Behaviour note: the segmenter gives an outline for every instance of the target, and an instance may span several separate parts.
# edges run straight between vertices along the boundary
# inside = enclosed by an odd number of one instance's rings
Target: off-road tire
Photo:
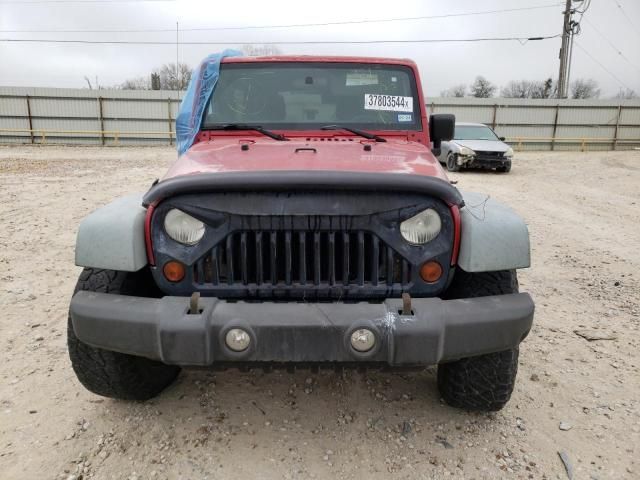
[[[147,400],[157,395],[174,380],[180,371],[179,367],[167,365],[153,360],[93,347],[81,342],[75,335],[70,315],[68,319],[67,337],[68,349],[72,367],[83,386],[92,392],[102,396],[126,400]],[[85,291],[154,297],[159,295],[149,271],[145,269],[134,273],[86,268],[81,273],[74,292]]]
[[[511,168],[511,162],[508,162],[505,166],[496,168],[496,172],[501,173],[506,173],[510,172]]]
[[[443,399],[451,406],[468,410],[481,411],[496,411],[502,409],[508,402],[514,389],[517,372],[519,351],[517,347],[508,350],[467,358],[438,365],[438,388]],[[478,273],[468,273],[458,268],[453,281],[444,298],[449,299],[478,297],[514,293],[518,293],[518,282],[515,270]]]
[[[460,167],[457,163],[457,156],[453,152],[449,152],[447,156],[446,163],[447,170],[450,172],[456,172],[460,171]]]

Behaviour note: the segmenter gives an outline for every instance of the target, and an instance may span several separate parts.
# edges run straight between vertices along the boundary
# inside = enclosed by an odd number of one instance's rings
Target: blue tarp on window
[[[207,103],[214,89],[218,79],[221,60],[225,57],[243,55],[239,51],[227,49],[221,53],[212,54],[205,58],[193,72],[189,85],[180,106],[176,121],[176,144],[179,156],[192,146],[199,131]]]

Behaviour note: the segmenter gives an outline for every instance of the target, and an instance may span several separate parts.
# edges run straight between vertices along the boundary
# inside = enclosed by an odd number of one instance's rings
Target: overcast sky
[[[173,29],[179,21],[179,29],[232,27],[388,19],[402,17],[428,16],[548,5],[552,7],[520,11],[448,18],[295,28],[195,31],[180,31],[179,41],[211,42],[205,45],[180,45],[178,52],[180,60],[193,66],[207,54],[227,48],[215,42],[237,42],[237,46],[247,43],[282,42],[278,47],[285,54],[322,54],[409,57],[419,64],[426,96],[436,96],[444,89],[456,84],[472,82],[476,75],[483,75],[500,86],[512,79],[543,79],[557,76],[560,39],[527,42],[524,46],[517,41],[504,42],[350,45],[292,45],[283,43],[298,41],[423,39],[544,36],[561,33],[562,18],[560,0],[426,0],[366,1],[324,0],[320,2],[247,0],[218,2],[190,0],[168,1],[85,1],[67,2],[60,0],[0,0],[0,39],[59,39],[175,41],[176,32],[132,33],[64,33],[24,32],[29,30],[102,30]],[[105,86],[118,84],[127,78],[145,75],[162,64],[176,61],[176,45],[126,45],[26,44],[0,42],[0,85],[23,86],[85,87],[85,75]],[[588,77],[598,81],[605,97],[613,95],[624,85],[640,93],[640,0],[594,0],[582,22],[582,34],[575,40],[593,59],[578,47],[574,49],[571,78]]]

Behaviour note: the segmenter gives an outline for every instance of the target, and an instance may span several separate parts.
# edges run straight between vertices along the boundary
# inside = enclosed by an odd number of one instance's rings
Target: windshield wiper
[[[266,129],[259,125],[254,125],[235,123],[230,124],[214,125],[211,126],[203,127],[202,130],[220,130],[229,131],[244,130],[255,131],[260,133],[273,139],[280,141],[288,141],[289,139],[282,135],[271,131]]]
[[[386,139],[377,135],[361,130],[349,127],[342,126],[338,125],[329,125],[321,127],[321,130],[339,130],[339,129],[347,131],[359,136],[378,142],[386,142]]]

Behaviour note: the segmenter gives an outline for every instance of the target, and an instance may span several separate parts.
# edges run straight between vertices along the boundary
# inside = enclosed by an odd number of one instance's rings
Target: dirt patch
[[[567,478],[559,452],[563,452],[578,478],[638,478],[640,474],[640,372],[640,207],[640,152],[563,153],[518,153],[511,174],[468,172],[451,175],[461,189],[485,192],[509,204],[527,220],[532,239],[533,267],[520,273],[521,290],[531,292],[537,304],[535,326],[522,348],[516,390],[510,404],[498,414],[469,414],[442,405],[435,384],[435,368],[412,374],[370,373],[259,373],[187,371],[164,394],[150,402],[132,403],[100,398],[82,389],[71,370],[65,344],[68,301],[80,270],[72,262],[77,223],[90,211],[120,195],[145,190],[176,156],[172,148],[45,148],[9,147],[0,149],[0,303],[4,315],[0,323],[0,470],[2,479],[33,478],[266,478],[443,478]],[[575,331],[608,338],[589,341]]]

